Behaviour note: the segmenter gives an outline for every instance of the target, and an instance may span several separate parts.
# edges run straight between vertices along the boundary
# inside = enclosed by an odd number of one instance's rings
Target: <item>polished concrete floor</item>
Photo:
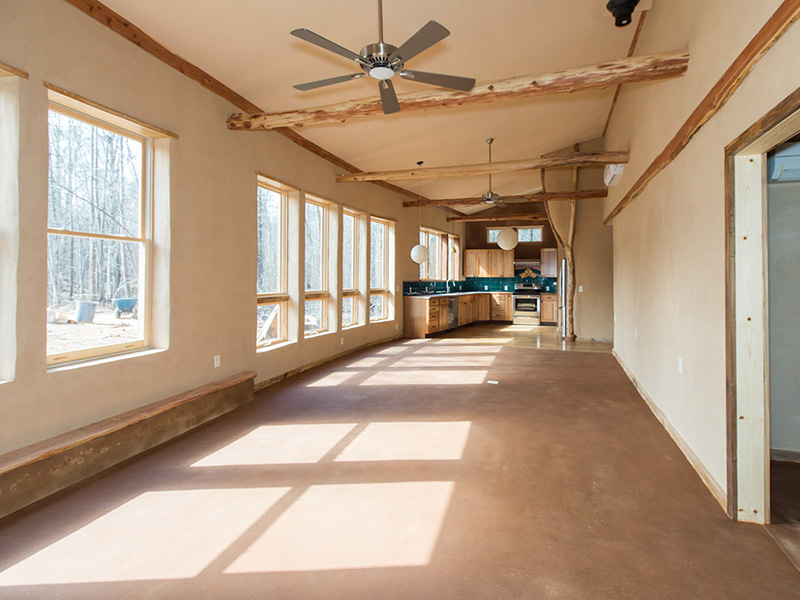
[[[730,521],[607,352],[569,352],[541,349],[528,331],[525,345],[506,335],[469,337],[469,327],[455,335],[381,345],[310,370],[257,393],[256,402],[102,476],[47,501],[0,526],[0,598],[123,599],[127,598],[426,599],[781,599],[800,598],[800,573],[764,528]]]
[[[784,461],[772,461],[770,470],[771,514],[771,523],[769,531],[791,559],[800,569],[800,463]]]

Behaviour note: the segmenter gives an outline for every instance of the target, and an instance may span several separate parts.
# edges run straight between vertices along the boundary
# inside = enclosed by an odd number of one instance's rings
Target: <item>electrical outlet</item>
[[[487,290],[488,292],[488,285],[486,285],[484,287],[486,292]]]
[[[504,288],[505,291],[508,291],[508,285],[505,285]]]
[[[340,340],[340,345],[344,346],[344,337],[341,337]]]
[[[399,330],[399,323],[396,323],[395,325],[395,329],[398,330]]]
[[[218,355],[214,355],[213,364],[214,364],[214,368],[219,368],[221,364],[221,355],[217,354]]]
[[[682,358],[680,357],[678,357],[677,362],[677,368],[678,374],[682,374]]]
[[[580,294],[581,293],[584,291],[583,286],[579,286],[578,290]]]
[[[638,329],[635,328],[634,333],[635,340],[636,339],[638,339]]]

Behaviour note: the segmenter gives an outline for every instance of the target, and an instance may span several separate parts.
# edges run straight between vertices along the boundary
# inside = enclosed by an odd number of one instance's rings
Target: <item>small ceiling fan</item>
[[[384,114],[389,114],[401,110],[391,79],[394,75],[409,80],[468,92],[475,85],[475,79],[406,69],[405,62],[447,37],[451,33],[440,24],[431,20],[399,47],[383,42],[382,0],[378,0],[379,34],[379,41],[365,46],[357,54],[307,29],[297,29],[291,32],[292,35],[356,62],[364,71],[292,86],[298,90],[305,91],[360,78],[369,75],[378,81],[381,100]]]
[[[481,204],[489,204],[497,206],[505,206],[505,203],[500,200],[500,196],[492,192],[492,174],[489,172],[489,190],[485,193],[482,196]],[[489,148],[489,164],[492,164],[492,156],[491,145],[495,139],[489,137],[486,141]]]

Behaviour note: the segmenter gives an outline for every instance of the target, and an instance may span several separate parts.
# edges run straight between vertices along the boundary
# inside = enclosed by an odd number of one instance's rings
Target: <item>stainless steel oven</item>
[[[537,284],[525,283],[516,283],[513,298],[513,307],[512,322],[516,325],[540,325],[540,289]]]

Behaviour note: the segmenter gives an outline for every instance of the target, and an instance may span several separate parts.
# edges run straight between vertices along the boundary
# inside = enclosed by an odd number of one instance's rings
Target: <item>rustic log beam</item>
[[[499,201],[510,204],[519,204],[548,201],[569,201],[581,199],[604,198],[607,196],[607,188],[593,190],[588,190],[573,192],[534,193],[522,196],[504,196]],[[445,199],[427,199],[421,201],[422,206],[449,206],[470,205],[483,204],[483,199],[479,197],[477,198]],[[420,201],[412,201],[403,202],[403,207],[420,207]]]
[[[0,77],[10,76],[14,76],[25,79],[28,79],[29,77],[28,73],[5,63],[0,62]]]
[[[340,175],[336,177],[336,182],[350,182],[403,180],[466,177],[479,175],[536,170],[544,168],[581,166],[628,163],[630,158],[628,152],[607,151],[603,152],[584,152],[499,162],[448,166],[444,167],[422,168],[394,171],[382,171],[357,173]]]
[[[613,208],[604,221],[606,226],[628,205],[632,202],[644,191],[651,181],[677,157],[706,123],[719,112],[759,61],[778,40],[800,17],[800,0],[785,0],[702,100],[663,150],[653,161],[618,204]]]
[[[455,217],[448,217],[446,221],[463,222],[486,222],[509,221],[547,221],[547,215],[543,213],[522,213],[520,214],[514,214],[492,215],[483,216],[477,215],[470,215]]]
[[[480,83],[467,92],[446,90],[440,88],[398,95],[401,112],[449,108],[508,99],[567,93],[629,83],[658,80],[683,76],[688,68],[689,51],[674,51],[665,53],[636,57],[629,57],[545,74],[520,76],[496,81]],[[231,115],[227,122],[228,129],[238,130],[265,130],[283,127],[299,127],[316,124],[345,121],[352,118],[379,115],[383,114],[381,102],[377,96],[324,106],[281,112]]]

